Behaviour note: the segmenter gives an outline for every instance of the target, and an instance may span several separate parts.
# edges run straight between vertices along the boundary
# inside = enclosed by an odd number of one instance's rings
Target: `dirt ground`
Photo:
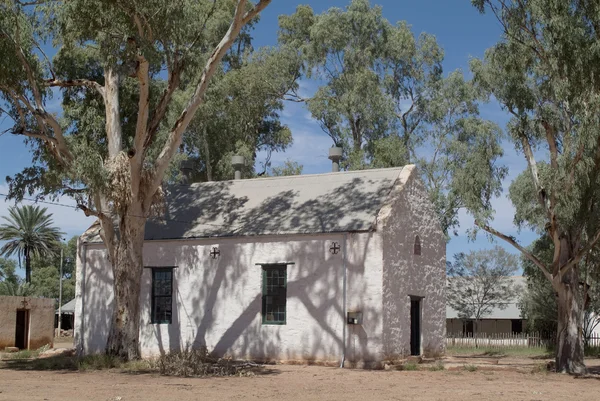
[[[587,400],[597,400],[600,383],[597,379],[578,379],[563,375],[505,370],[494,371],[479,369],[473,372],[465,370],[425,371],[373,371],[330,368],[314,366],[294,366],[278,365],[268,366],[265,373],[252,377],[189,379],[184,378],[162,377],[155,374],[133,374],[109,371],[75,372],[24,371],[0,369],[0,400],[63,400],[67,399],[98,401],[171,400],[286,400],[461,400],[564,400],[568,399]]]
[[[267,365],[263,372],[251,377],[209,378],[184,378],[166,377],[153,373],[126,373],[119,371],[70,371],[18,370],[0,362],[0,400],[79,400],[102,401],[167,400],[276,400],[281,401],[304,400],[340,400],[349,401],[394,400],[553,400],[598,400],[600,388],[600,359],[590,359],[585,362],[594,377],[578,378],[539,371],[549,360],[539,357],[486,357],[471,355],[455,355],[443,359],[445,370],[435,371],[427,370],[433,365],[420,365],[421,371],[356,370],[311,366]],[[54,348],[71,348],[72,338],[56,338]]]

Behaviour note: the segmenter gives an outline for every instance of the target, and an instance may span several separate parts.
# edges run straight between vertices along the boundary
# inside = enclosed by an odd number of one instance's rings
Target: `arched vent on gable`
[[[421,241],[419,235],[415,236],[414,245],[414,255],[421,255]]]

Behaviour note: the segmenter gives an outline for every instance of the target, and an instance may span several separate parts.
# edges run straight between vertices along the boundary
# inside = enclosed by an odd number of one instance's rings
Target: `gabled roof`
[[[505,308],[494,308],[491,313],[482,317],[482,319],[522,319],[520,310],[518,305],[520,301],[520,297],[527,287],[526,284],[526,278],[522,276],[512,276],[513,285],[518,289],[515,293],[514,298],[509,302],[505,304]],[[458,319],[458,312],[447,304],[446,307],[446,319]]]
[[[415,167],[410,165],[399,168],[379,169],[345,172],[198,183],[171,187],[166,190],[164,215],[146,222],[145,240],[152,240],[269,235],[309,234],[370,231],[374,229],[379,211],[388,202],[390,196],[397,196],[397,190],[392,193],[392,189],[405,183]],[[97,225],[90,227],[83,237],[83,242],[100,242]]]
[[[72,299],[72,300],[64,304],[61,309],[61,313],[64,314],[74,314],[75,310],[75,299]],[[58,314],[58,308],[57,308],[55,313]]]

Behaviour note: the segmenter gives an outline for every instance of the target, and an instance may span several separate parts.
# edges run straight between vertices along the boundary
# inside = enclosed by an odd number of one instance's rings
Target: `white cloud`
[[[86,217],[81,210],[75,209],[75,202],[67,197],[62,197],[52,203],[62,204],[56,205],[41,203],[39,205],[48,209],[48,212],[51,213],[55,225],[62,231],[66,233],[66,238],[68,239],[73,236],[82,234],[96,219],[92,217]],[[9,207],[15,205],[14,201],[7,201],[4,196],[0,196],[0,216],[7,216]],[[8,194],[8,188],[4,185],[0,185],[0,194]],[[24,200],[21,204],[33,204],[36,202]]]

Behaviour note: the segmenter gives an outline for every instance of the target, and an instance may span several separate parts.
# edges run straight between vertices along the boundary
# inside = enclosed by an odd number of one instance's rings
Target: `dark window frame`
[[[173,310],[173,267],[152,267],[151,288],[151,324],[172,324]],[[166,272],[170,273],[170,295],[155,295],[155,273],[164,273]],[[168,320],[166,319],[157,319],[156,312],[156,298],[171,298],[171,313]]]
[[[261,264],[262,290],[262,305],[261,312],[263,325],[287,325],[287,264]],[[267,284],[267,272],[275,270],[280,270],[280,273],[279,277],[283,277],[284,283],[282,287],[279,287],[278,293],[268,293]],[[283,320],[269,320],[267,317],[269,313],[267,309],[267,298],[269,296],[279,301],[277,305],[280,307],[283,306]],[[282,313],[281,310],[275,313]],[[283,274],[281,274],[282,270]]]

